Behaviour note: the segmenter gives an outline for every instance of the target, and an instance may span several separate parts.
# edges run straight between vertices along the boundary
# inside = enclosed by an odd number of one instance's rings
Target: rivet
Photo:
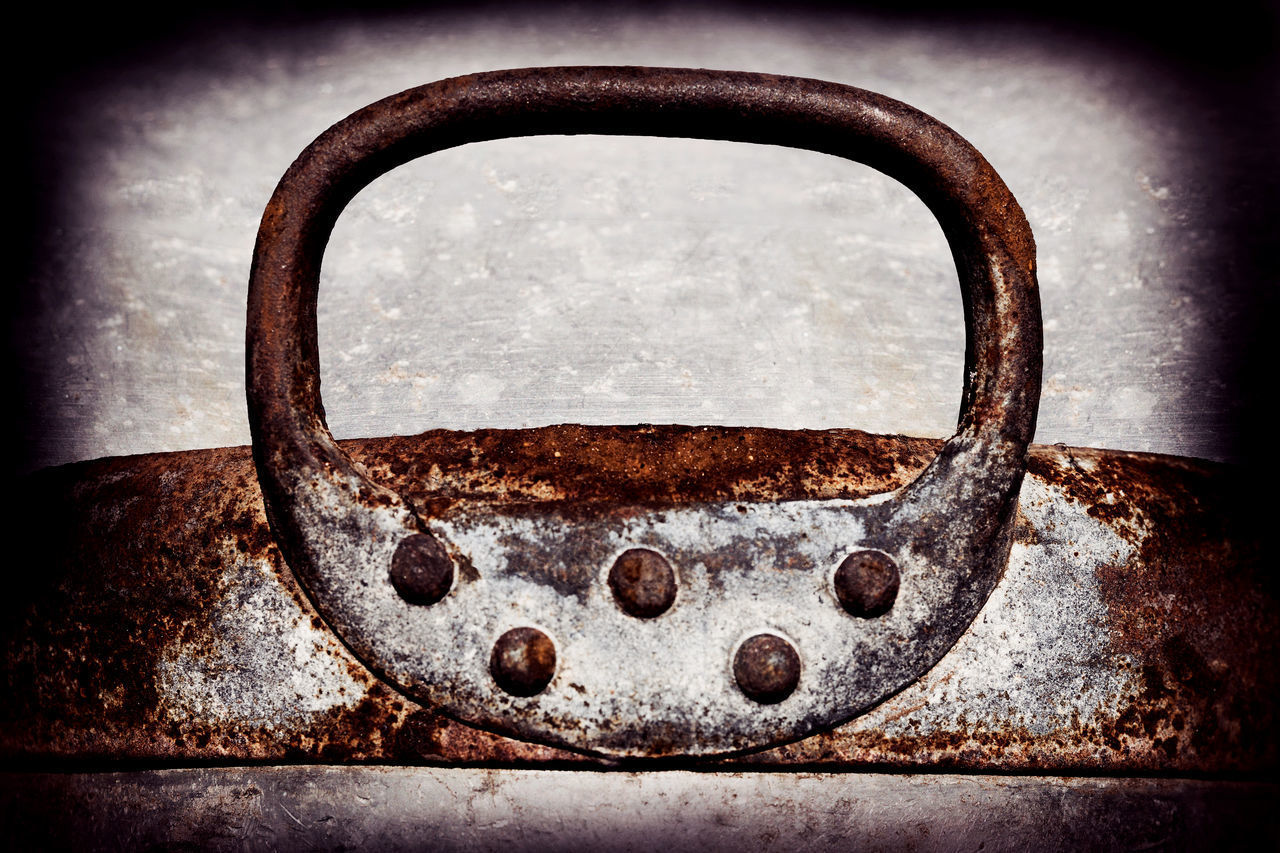
[[[770,634],[759,634],[749,638],[739,647],[733,662],[734,675],[740,689],[751,699],[762,704],[774,704],[782,701],[790,695],[798,684],[801,666],[799,655],[789,642],[781,637]]]
[[[521,627],[507,631],[495,642],[490,661],[490,671],[497,684],[508,694],[524,697],[535,695],[546,687],[554,675],[556,667],[556,653],[554,643],[545,633],[533,627]]]
[[[392,584],[403,599],[412,604],[427,605],[436,603],[447,594],[453,583],[453,564],[443,545],[434,537],[426,534],[416,533],[405,538],[398,545],[391,560],[390,579]]]
[[[640,618],[654,618],[669,609],[676,597],[676,578],[670,563],[658,552],[643,548],[634,548],[626,551],[617,558],[608,576],[608,583],[621,609],[630,615]]]
[[[894,603],[900,584],[900,573],[895,561],[888,555],[878,551],[867,550],[854,553],[845,558],[835,573],[834,584],[836,594],[843,608],[852,615],[864,618],[876,617],[888,612]]]

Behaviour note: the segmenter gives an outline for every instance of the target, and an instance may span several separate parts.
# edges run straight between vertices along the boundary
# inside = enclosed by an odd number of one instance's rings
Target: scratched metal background
[[[897,97],[951,124],[989,158],[1024,206],[1038,240],[1046,335],[1044,393],[1037,441],[1251,461],[1261,459],[1259,393],[1268,368],[1274,261],[1276,60],[1265,39],[1276,23],[1272,6],[1226,5],[1223,20],[1148,33],[1139,25],[1099,24],[1102,4],[1075,15],[1028,19],[984,10],[916,15],[824,5],[786,13],[761,5],[642,11],[500,6],[272,16],[223,11],[140,27],[116,49],[87,46],[95,18],[81,24],[83,54],[51,49],[35,66],[50,75],[24,103],[31,216],[18,226],[24,275],[11,312],[18,471],[102,456],[247,443],[242,365],[245,285],[257,220],[276,180],[300,149],[330,123],[387,93],[466,71],[545,64],[630,63],[768,71],[845,82]],[[405,434],[429,428],[678,421],[795,428],[841,426],[925,436],[949,435],[958,405],[963,341],[954,273],[940,231],[914,196],[868,169],[817,155],[710,142],[556,138],[498,142],[445,153],[400,170],[363,193],[341,220],[328,256],[319,319],[328,422],[339,437]],[[826,808],[823,788],[750,776],[603,776],[628,825],[654,825],[648,803],[695,796],[702,825],[737,827],[745,838],[786,846],[785,801],[811,816]],[[411,784],[446,786],[456,808],[432,820],[474,833],[474,846],[542,838],[560,812],[539,812],[535,771],[486,771],[483,779],[439,769]],[[904,806],[920,821],[891,837],[926,848],[918,829],[975,783],[948,775],[909,793],[874,774],[852,797],[871,815]],[[1197,819],[1221,810],[1222,792],[1181,799],[1131,781],[1111,784],[1109,797],[1182,804],[1173,821],[1126,829],[1134,844],[1193,838]],[[244,831],[296,832],[276,806],[315,782],[266,772],[228,791],[270,801]],[[1079,793],[1053,780],[1028,780],[1027,814],[1050,815]],[[175,802],[211,780],[142,778]],[[855,808],[845,821],[822,821],[816,848],[849,841]],[[987,784],[979,796],[1015,809],[1000,784]],[[219,803],[195,817],[232,824]],[[330,786],[334,790],[379,783],[363,776]],[[758,786],[787,789],[770,800]]]
[[[327,125],[382,96],[426,81],[478,70],[546,64],[648,64],[765,71],[845,82],[900,98],[953,126],[989,158],[1022,203],[1037,237],[1046,332],[1044,392],[1037,440],[1224,459],[1247,456],[1248,382],[1266,350],[1259,300],[1275,266],[1263,254],[1274,231],[1274,78],[1256,57],[1227,61],[1209,51],[1243,50],[1239,44],[1166,46],[1063,20],[1009,20],[993,15],[933,19],[816,9],[794,15],[755,6],[646,13],[489,6],[470,13],[445,9],[278,20],[216,15],[141,41],[61,79],[37,111],[35,184],[44,214],[16,328],[27,400],[24,465],[34,467],[99,456],[246,443],[242,334],[247,271],[259,215],[290,160]],[[955,276],[938,226],[909,192],[869,169],[821,155],[726,143],[612,138],[545,138],[482,144],[428,158],[379,180],[343,215],[328,254],[319,317],[328,420],[338,438],[460,428],[652,421],[813,428],[839,426],[930,436],[949,435],[958,405],[963,342]],[[1249,44],[1248,18],[1222,36]]]

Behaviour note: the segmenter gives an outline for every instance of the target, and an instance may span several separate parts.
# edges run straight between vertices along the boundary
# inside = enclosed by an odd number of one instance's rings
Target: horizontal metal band
[[[122,838],[138,848],[264,846],[271,849],[490,850],[494,849],[701,850],[741,849],[1014,850],[1146,849],[1171,844],[1180,849],[1273,848],[1280,840],[1274,809],[1280,785],[1196,780],[852,774],[584,773],[526,770],[329,767],[262,767],[165,770],[127,773],[0,775],[0,817],[17,849],[116,849]]]
[[[920,680],[854,722],[786,746],[720,761],[728,764],[1122,772],[1232,772],[1274,769],[1278,753],[1273,700],[1279,607],[1237,469],[1173,457],[1057,447],[1033,447],[1023,488],[1009,567],[990,600],[952,651]],[[391,691],[346,650],[310,606],[269,535],[248,447],[99,460],[41,472],[26,481],[15,527],[40,544],[38,561],[16,573],[3,625],[5,695],[0,701],[0,753],[11,760],[260,760],[410,762],[594,762],[578,754],[508,739],[444,718]],[[552,427],[345,442],[346,453],[424,512],[445,511],[463,498],[481,507],[517,502],[569,506],[624,496],[633,503],[674,506],[729,499],[745,502],[856,499],[908,483],[935,453],[939,442],[845,431],[810,432],[694,427]],[[448,475],[435,466],[440,457],[459,461]],[[645,470],[633,470],[638,448],[645,448]]]

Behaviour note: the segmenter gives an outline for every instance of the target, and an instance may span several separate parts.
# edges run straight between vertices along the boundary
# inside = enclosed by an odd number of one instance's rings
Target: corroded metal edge
[[[247,447],[99,460],[40,472],[25,481],[15,529],[42,545],[39,563],[15,574],[3,627],[5,696],[0,702],[0,754],[11,760],[274,760],[467,763],[591,762],[574,753],[503,738],[436,715],[386,687],[345,649],[310,606],[270,536]],[[1275,658],[1280,611],[1260,532],[1246,511],[1241,472],[1226,465],[1144,454],[1036,446],[1030,456],[1009,574],[958,647],[917,683],[849,725],[779,748],[729,760],[738,764],[1170,772],[1262,771],[1277,766]],[[717,499],[764,501],[863,496],[899,487],[928,463],[939,442],[845,431],[803,432],[734,428],[565,426],[345,442],[350,456],[411,500],[584,503],[625,499],[657,506]],[[978,682],[999,660],[1020,663],[1000,690]],[[1071,611],[1060,625],[1038,607]],[[440,458],[457,460],[450,474],[439,467]]]

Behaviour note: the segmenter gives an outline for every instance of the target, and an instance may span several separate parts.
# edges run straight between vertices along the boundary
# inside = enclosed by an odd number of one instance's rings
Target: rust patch
[[[357,761],[393,759],[400,762],[571,761],[578,757],[560,750],[510,740],[433,715],[385,686],[344,648],[327,629],[283,561],[268,528],[248,447],[98,460],[47,470],[27,478],[14,526],[42,545],[40,566],[17,575],[0,633],[4,651],[4,694],[0,701],[0,755],[6,758]],[[211,659],[226,642],[211,614],[220,602],[233,604],[246,590],[234,588],[235,565],[262,565],[310,628],[324,632],[310,655],[333,658],[358,694],[313,715],[289,714],[277,720],[218,719],[175,709],[162,693],[160,676],[176,644],[186,662],[226,668],[228,661]]]
[[[723,500],[761,501],[800,499],[860,498],[901,487],[914,479],[936,455],[943,442],[931,439],[871,435],[856,430],[788,431],[774,429],[667,425],[611,426],[558,425],[534,429],[510,430],[485,429],[467,433],[435,430],[412,436],[342,442],[343,449],[376,481],[390,485],[422,515],[434,515],[457,503],[560,502],[570,504],[678,505]]]
[[[1242,472],[1231,466],[1174,457],[1077,448],[1034,446],[1029,456],[1028,475],[1059,488],[1137,549],[1125,564],[1105,563],[1095,572],[1107,614],[1107,634],[1114,650],[1129,657],[1136,694],[1114,696],[1092,716],[1075,718],[1064,728],[1038,733],[1015,721],[995,726],[967,721],[961,712],[950,725],[906,736],[892,736],[848,726],[739,760],[747,764],[863,765],[988,770],[993,768],[1054,771],[1253,772],[1275,768],[1278,762],[1275,705],[1280,686],[1275,667],[1280,611],[1271,565],[1265,563],[1261,533]],[[1016,542],[1036,545],[1039,534],[1023,519],[1015,528]]]
[[[1127,565],[1107,565],[1097,572],[1115,647],[1140,661],[1143,691],[1106,734],[1118,746],[1141,742],[1176,766],[1195,766],[1230,755],[1233,766],[1265,766],[1277,763],[1275,702],[1280,690],[1275,664],[1280,647],[1274,563],[1266,563],[1254,491],[1239,469],[1207,462],[1150,455],[1065,450],[1066,464],[1048,465],[1042,457],[1031,462],[1037,476],[1053,477],[1070,495],[1090,505],[1090,511],[1138,546],[1137,556]]]

